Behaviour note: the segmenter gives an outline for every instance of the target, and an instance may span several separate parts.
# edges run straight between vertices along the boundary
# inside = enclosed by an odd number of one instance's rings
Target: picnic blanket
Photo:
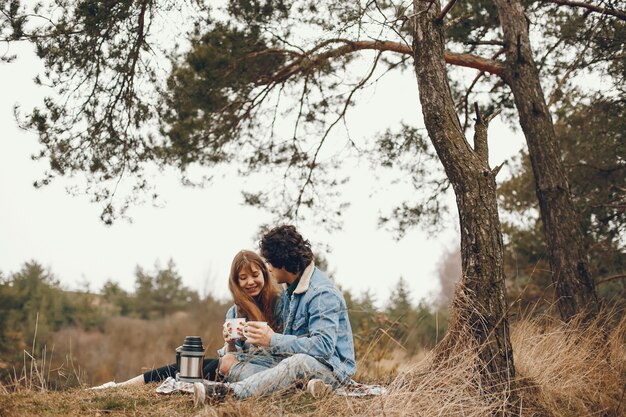
[[[335,395],[353,397],[378,396],[387,394],[387,389],[380,385],[368,384],[364,384],[351,380],[349,384],[345,384],[334,390]]]
[[[386,394],[388,390],[384,387],[379,385],[370,385],[358,383],[352,380],[350,383],[342,385],[342,386],[334,390],[334,394],[341,396],[354,397],[377,396]],[[160,394],[171,394],[176,392],[193,393],[193,383],[187,382],[179,381],[172,377],[169,377],[156,388],[156,392]],[[208,381],[209,384],[213,384],[216,382]]]
[[[171,394],[177,392],[184,392],[193,394],[194,388],[194,384],[190,382],[179,381],[172,377],[169,377],[161,383],[156,389],[155,391],[160,394]]]

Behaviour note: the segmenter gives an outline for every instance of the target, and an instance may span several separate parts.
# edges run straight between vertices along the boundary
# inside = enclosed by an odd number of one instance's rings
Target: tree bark
[[[573,204],[569,186],[561,159],[561,152],[556,136],[552,119],[545,101],[529,40],[527,21],[523,8],[519,0],[495,0],[502,29],[504,34],[506,59],[505,79],[513,93],[515,103],[519,113],[520,123],[527,142],[547,245],[557,305],[562,319],[568,321],[580,313],[589,318],[598,310],[598,301],[594,281],[589,272],[579,219]]]
[[[436,20],[440,7],[439,0],[414,0],[414,58],[421,105],[427,131],[454,190],[460,219],[462,263],[463,273],[452,304],[452,316],[447,336],[435,349],[435,362],[441,364],[449,363],[460,350],[473,349],[477,357],[476,370],[480,375],[480,387],[487,394],[496,394],[500,400],[503,393],[513,400],[515,372],[507,316],[503,267],[503,244],[497,207],[495,173],[488,166],[487,131],[488,121],[478,116],[473,149],[466,139],[455,111],[446,71],[443,29],[441,22]]]

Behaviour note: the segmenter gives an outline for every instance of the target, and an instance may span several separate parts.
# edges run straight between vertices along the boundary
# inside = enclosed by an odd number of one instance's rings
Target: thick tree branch
[[[446,63],[448,64],[470,68],[472,68],[499,76],[504,78],[504,68],[502,63],[498,61],[484,58],[470,54],[466,54],[454,53],[446,51],[444,55]]]
[[[376,50],[382,52],[388,51],[403,54],[412,55],[413,51],[411,47],[402,43],[386,41],[349,41],[335,38],[334,42],[343,42],[343,45],[333,49],[313,55],[307,55],[298,54],[293,51],[282,50],[274,48],[250,54],[249,57],[255,57],[266,54],[286,54],[298,57],[274,74],[261,82],[263,84],[284,82],[294,75],[300,73],[305,73],[310,70],[329,60],[363,50]],[[471,68],[497,75],[503,77],[504,69],[502,62],[469,54],[464,54],[449,52],[445,52],[444,57],[448,64]],[[319,50],[318,46],[313,50]],[[328,45],[329,41],[323,44]]]
[[[613,8],[606,8],[583,2],[578,1],[560,0],[543,0],[544,2],[549,3],[553,3],[558,5],[562,5],[574,7],[579,7],[584,8],[590,11],[613,16],[625,21],[626,21],[626,12]]]

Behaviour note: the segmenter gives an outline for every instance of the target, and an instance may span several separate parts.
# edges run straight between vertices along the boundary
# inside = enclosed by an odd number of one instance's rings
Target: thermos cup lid
[[[200,336],[186,336],[183,344],[182,349],[183,351],[192,352],[204,352],[204,349],[202,341]]]

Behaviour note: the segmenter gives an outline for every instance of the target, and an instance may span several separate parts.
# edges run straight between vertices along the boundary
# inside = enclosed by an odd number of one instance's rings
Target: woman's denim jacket
[[[284,326],[283,334],[275,333],[272,337],[270,346],[275,354],[291,354],[302,353],[312,356],[331,367],[333,372],[340,382],[348,382],[356,370],[353,339],[347,308],[343,295],[334,284],[312,262],[304,271],[296,288],[290,298],[283,290],[282,315]]]

